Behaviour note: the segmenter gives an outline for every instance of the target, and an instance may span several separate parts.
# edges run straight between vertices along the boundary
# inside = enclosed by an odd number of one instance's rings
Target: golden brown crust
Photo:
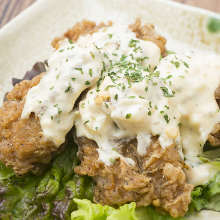
[[[80,36],[88,34],[92,34],[96,32],[100,29],[106,27],[112,26],[112,22],[111,21],[106,24],[102,22],[101,24],[96,25],[96,23],[91,21],[85,20],[82,21],[77,23],[62,36],[60,37],[55,38],[52,42],[52,46],[56,49],[58,49],[60,44],[60,42],[66,38],[70,40],[73,42],[77,41],[79,37]],[[136,33],[136,37],[140,39],[154,42],[161,50],[161,54],[164,55],[166,50],[165,47],[166,43],[166,39],[160,35],[156,33],[154,25],[150,24],[146,24],[142,25],[140,19],[137,19],[135,23],[130,25],[129,26],[129,27],[132,31]]]
[[[23,99],[26,95],[29,89],[37,85],[40,81],[40,80],[45,73],[42,73],[40,74],[32,79],[33,80],[25,80],[15,85],[13,89],[7,94],[7,100],[15,100],[19,101]]]
[[[107,166],[98,160],[97,146],[96,143],[85,138],[79,138],[78,143],[80,148],[79,155],[81,161],[81,165],[75,168],[75,172],[81,175],[88,175],[93,177],[97,184],[95,189],[94,200],[99,203],[110,205],[120,205],[128,202],[135,201],[138,206],[145,206],[152,204],[157,207],[159,207],[170,213],[172,217],[184,216],[188,209],[188,206],[191,200],[191,193],[193,186],[186,183],[186,174],[183,172],[184,164],[175,148],[171,147],[166,149],[162,149],[156,140],[148,149],[146,156],[141,157],[137,154],[136,147],[137,143],[134,140],[121,146],[121,151],[126,157],[130,157],[136,162],[136,166],[131,166],[119,159],[111,166]]]
[[[38,84],[44,73],[43,73],[30,80],[24,80],[16,85],[6,96],[6,100],[0,110],[0,160],[8,166],[11,166],[17,174],[24,174],[30,171],[34,171],[38,168],[38,164],[45,163],[49,163],[52,157],[52,153],[59,149],[51,142],[46,141],[43,137],[39,119],[33,114],[27,119],[20,119],[23,109],[24,103],[24,99],[29,89]],[[67,38],[73,41],[76,41],[80,35],[91,34],[104,27],[111,26],[111,22],[106,24],[102,23],[98,25],[94,22],[85,20],[78,23],[71,29],[66,32],[63,37],[55,39],[52,44],[55,48],[59,48],[59,43],[62,39]]]
[[[96,23],[88,20],[82,20],[84,21],[78,22],[70,29],[66,32],[65,32],[63,36],[55,38],[52,42],[52,46],[56,49],[58,49],[61,41],[66,38],[72,41],[72,42],[76,42],[80,36],[88,34],[92,34],[96,32],[101,28],[106,27],[108,27],[112,25],[112,22],[109,22],[106,24],[103,22],[97,25]]]
[[[44,140],[42,134],[39,119],[33,114],[27,119],[20,119],[22,113],[24,102],[24,98],[27,93],[29,89],[38,84],[43,74],[41,74],[30,80],[25,80],[15,86],[12,91],[7,94],[7,101],[5,101],[0,109],[0,160],[6,164],[7,166],[11,166],[17,174],[23,174],[35,168],[36,163],[48,163],[51,158],[51,152],[52,152],[58,149],[52,143]]]

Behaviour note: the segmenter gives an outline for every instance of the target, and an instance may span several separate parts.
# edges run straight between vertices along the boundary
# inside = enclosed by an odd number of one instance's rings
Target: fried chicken
[[[81,22],[76,23],[73,27],[66,32],[65,32],[63,36],[59,37],[57,37],[52,41],[52,45],[55,49],[59,49],[60,44],[65,38],[71,40],[72,42],[76,42],[80,36],[88,34],[92,34],[96,32],[100,29],[106,27],[112,26],[112,22],[111,21],[106,24],[102,22],[98,25],[94,22],[86,20],[84,20]],[[155,29],[154,25],[150,24],[146,24],[142,25],[141,20],[137,19],[134,24],[129,25],[129,27],[135,34],[136,32],[136,37],[143,40],[150,41],[154,42],[161,50],[161,54],[165,55],[166,49],[165,47],[166,43],[166,39],[160,35],[155,31]]]
[[[51,160],[52,152],[56,151],[57,147],[51,142],[46,141],[43,137],[42,131],[40,125],[39,119],[33,114],[27,119],[20,119],[24,104],[24,98],[27,93],[29,89],[38,84],[40,80],[43,75],[43,73],[30,80],[25,80],[15,85],[12,91],[8,93],[6,97],[7,99],[3,104],[3,105],[0,109],[0,160],[8,166],[12,167],[17,174],[24,174],[31,170],[34,172],[40,167],[36,165],[43,163],[43,164],[47,163]]]
[[[36,71],[41,71],[42,67],[34,66],[32,75],[36,77],[32,79],[25,77],[21,80],[17,79],[13,79],[14,89],[6,95],[4,104],[0,109],[0,160],[4,162],[7,166],[11,166],[17,174],[24,174],[29,171],[38,169],[38,164],[45,163],[49,163],[54,152],[59,149],[51,142],[46,141],[43,137],[39,119],[33,112],[28,119],[20,119],[25,100],[25,97],[29,89],[38,84],[43,75],[36,76]],[[84,20],[82,22],[78,22],[61,37],[55,38],[51,45],[58,50],[61,41],[66,38],[74,42],[82,35],[91,34],[98,31],[100,28],[112,26],[112,22],[96,24],[95,22]],[[135,32],[139,38],[146,40],[150,40],[156,43],[160,47],[162,51],[165,51],[165,46],[166,40],[162,37],[156,34],[152,25],[147,25],[141,26],[140,20],[137,20],[135,24],[130,26],[131,30]]]
[[[156,138],[154,139],[153,144],[149,147],[145,156],[140,156],[137,152],[137,141],[133,140],[129,142],[125,142],[120,145],[120,150],[123,155],[132,159],[135,161],[135,166],[131,166],[120,159],[116,160],[113,165],[108,166],[98,160],[97,146],[95,142],[83,137],[77,139],[79,150],[78,155],[81,161],[81,165],[75,168],[75,172],[81,175],[87,175],[93,177],[96,183],[96,186],[94,194],[94,200],[95,202],[107,205],[121,205],[133,201],[137,202],[137,206],[146,206],[152,204],[157,207],[159,207],[168,212],[174,217],[184,216],[188,209],[188,206],[191,200],[191,193],[193,186],[187,183],[184,171],[185,164],[181,159],[177,150],[175,147],[171,147],[164,149],[160,146]]]

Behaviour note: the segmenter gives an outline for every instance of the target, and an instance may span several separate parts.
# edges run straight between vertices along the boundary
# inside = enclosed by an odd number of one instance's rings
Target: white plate
[[[135,18],[140,17],[142,21],[155,24],[164,35],[198,48],[210,49],[220,53],[220,35],[213,33],[207,32],[207,24],[212,17],[220,19],[217,14],[204,10],[180,4],[167,0],[64,0],[39,0],[0,30],[0,103],[5,92],[11,88],[11,77],[22,77],[26,71],[30,69],[35,62],[47,59],[52,51],[50,43],[54,37],[59,36],[69,28],[73,26],[74,23],[83,19],[88,19],[98,21],[106,21],[111,20],[114,22],[121,21],[129,23],[133,22]],[[220,219],[220,213],[216,214],[209,219]],[[210,212],[205,212],[202,214],[207,220],[207,213],[210,217]],[[202,219],[201,214],[197,217],[192,219]]]
[[[154,23],[163,33],[168,33],[174,38],[198,47],[209,48],[220,52],[220,36],[216,34],[211,34],[207,32],[207,22],[209,18],[218,16],[217,14],[204,10],[187,6],[166,0],[64,0],[38,0],[29,8],[0,30],[0,104],[4,93],[10,88],[10,78],[14,76],[18,77],[23,75],[36,61],[47,59],[51,51],[50,43],[53,38],[60,35],[74,24],[75,22],[85,18],[98,21],[105,20],[111,20],[115,21],[124,20],[131,23],[136,17],[140,17],[145,22]]]

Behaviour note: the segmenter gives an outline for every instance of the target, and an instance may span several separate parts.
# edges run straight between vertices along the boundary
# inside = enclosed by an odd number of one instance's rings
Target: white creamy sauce
[[[187,171],[187,175],[189,183],[195,185],[193,186],[203,185],[209,182],[209,180],[213,178],[215,175],[217,171],[213,166],[207,163],[203,163],[205,164],[197,164],[196,166],[192,167],[190,167]]]
[[[161,59],[160,49],[153,42],[140,40],[124,25],[114,25],[113,27],[105,28],[94,34],[82,37],[75,43],[64,41],[60,49],[53,54],[49,61],[49,69],[38,85],[29,90],[21,118],[27,118],[32,111],[39,117],[44,136],[53,142],[58,146],[64,142],[66,133],[75,125],[77,136],[84,136],[95,141],[98,145],[99,159],[109,166],[116,159],[120,157],[128,163],[132,165],[134,161],[119,154],[117,148],[121,142],[136,138],[138,143],[137,150],[140,155],[144,155],[151,143],[152,136],[158,135],[160,144],[164,148],[175,145],[177,146],[181,155],[193,166],[199,163],[197,156],[202,152],[202,148],[215,124],[220,121],[220,114],[213,94],[220,83],[220,60],[218,55],[196,52],[173,53]],[[79,104],[79,108],[73,110],[75,102],[81,93],[89,87],[87,95]]]
[[[214,220],[219,220],[220,218],[220,212],[208,210],[203,210],[199,212],[194,214],[193,215],[186,218],[186,219],[191,220],[209,220],[207,219]]]
[[[78,44],[72,44],[72,42],[65,41],[60,49],[54,53],[48,61],[49,69],[38,85],[32,88],[28,93],[22,115],[22,119],[29,116],[31,112],[35,112],[40,119],[40,123],[45,137],[52,141],[59,147],[65,140],[65,136],[69,130],[73,127],[74,121],[74,116],[73,107],[76,100],[82,92],[90,86],[94,86],[99,78],[102,67],[101,58],[94,45],[88,44],[86,41]],[[97,58],[95,60],[91,55],[91,53]]]

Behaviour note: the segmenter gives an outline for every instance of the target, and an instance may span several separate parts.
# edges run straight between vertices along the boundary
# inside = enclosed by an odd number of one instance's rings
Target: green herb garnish
[[[89,69],[89,74],[91,78],[93,75],[93,70],[91,69]]]
[[[85,85],[90,85],[90,82],[89,81],[85,81]]]
[[[164,96],[167,97],[174,97],[173,91],[172,93],[173,94],[169,93],[169,91],[167,87],[160,87],[162,91]]]
[[[95,60],[95,56],[93,52],[91,50],[90,54],[93,60],[94,58]]]
[[[84,122],[84,126],[85,125],[90,121],[88,120]]]
[[[72,87],[70,85],[65,89],[65,93],[67,93],[71,91]]]
[[[179,68],[180,67],[180,63],[177,61],[171,61],[172,64],[175,65],[176,68]]]
[[[127,113],[125,117],[126,119],[130,119],[132,116],[132,114],[131,113]]]
[[[75,70],[80,71],[81,74],[83,74],[83,70],[84,69],[78,67],[74,68]]]
[[[166,122],[169,123],[170,120],[167,114],[166,114],[163,116]]]

